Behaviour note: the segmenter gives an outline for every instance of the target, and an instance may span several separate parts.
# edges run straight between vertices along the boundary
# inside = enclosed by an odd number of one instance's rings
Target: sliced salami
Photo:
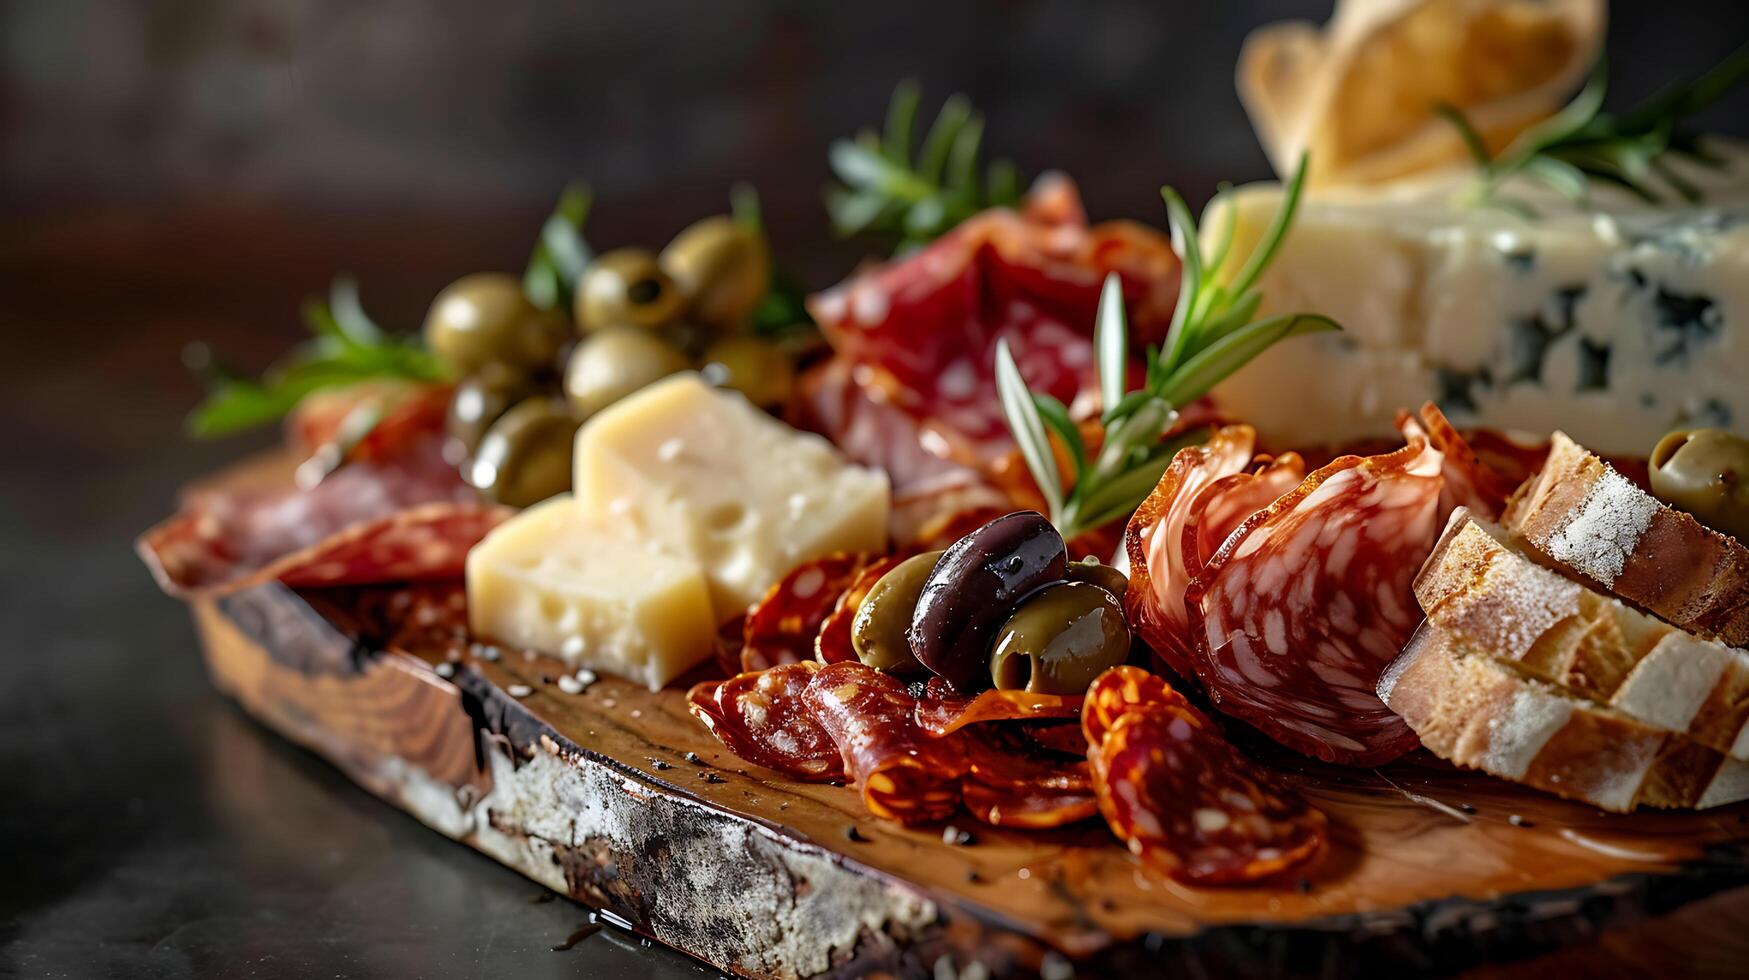
[[[835,663],[858,659],[852,641],[852,629],[858,608],[880,578],[904,561],[909,553],[899,553],[875,560],[862,569],[848,588],[839,596],[831,612],[822,623],[815,639],[815,658],[823,663]]]
[[[1297,454],[1288,453],[1276,458],[1261,456],[1244,471],[1218,480],[1206,488],[1192,505],[1185,526],[1182,550],[1185,571],[1189,578],[1194,578],[1231,535],[1248,519],[1300,484],[1306,475],[1305,464]]]
[[[1327,819],[1290,788],[1278,784],[1270,774],[1239,754],[1200,712],[1184,703],[1151,703],[1122,714],[1089,753],[1098,806],[1113,831],[1144,864],[1174,879],[1197,885],[1243,884],[1267,878],[1311,859],[1323,849]]]
[[[1172,671],[1187,680],[1196,677],[1192,660],[1193,645],[1182,595],[1189,581],[1183,551],[1184,531],[1201,491],[1223,478],[1242,472],[1251,459],[1256,435],[1248,426],[1235,425],[1219,428],[1207,444],[1179,451],[1155,488],[1133,516],[1124,535],[1131,581],[1124,602],[1130,623]]]
[[[1096,747],[1102,743],[1106,734],[1118,719],[1144,706],[1161,704],[1188,705],[1188,701],[1161,677],[1140,668],[1125,665],[1108,669],[1096,678],[1087,691],[1081,717],[1081,725],[1086,745]]]
[[[820,629],[845,592],[869,564],[876,560],[873,556],[837,554],[818,559],[795,568],[770,589],[749,611],[745,620],[741,656],[742,671],[754,671],[813,658]]]
[[[925,696],[918,700],[915,715],[917,723],[924,731],[937,736],[949,734],[967,726],[981,723],[1073,718],[1081,714],[1084,699],[1080,696],[1034,693],[1021,690],[990,689],[970,697],[954,692],[940,677],[931,677],[925,688]]]
[[[1444,455],[1443,473],[1444,483],[1441,493],[1439,512],[1441,525],[1451,512],[1462,506],[1489,520],[1496,520],[1504,509],[1506,501],[1524,478],[1502,470],[1483,460],[1434,403],[1428,402],[1420,410],[1418,421],[1424,426],[1431,444]],[[1398,421],[1399,429],[1409,423],[1406,412]]]
[[[162,586],[173,594],[184,595],[215,590],[229,591],[276,578],[298,586],[360,585],[450,577],[459,574],[467,550],[510,511],[483,504],[442,457],[440,437],[429,434],[412,440],[389,458],[350,462],[308,490],[287,486],[217,487],[192,494],[178,515],[142,535],[138,550]]]
[[[1095,816],[1098,808],[1086,759],[1040,749],[1012,728],[980,728],[966,737],[969,767],[962,787],[966,809],[983,822],[997,826],[1039,829],[1062,826]]]
[[[1422,617],[1410,590],[1413,578],[1431,548],[1437,529],[1443,456],[1412,421],[1405,426],[1408,446],[1380,457],[1339,457],[1234,530],[1186,589],[1183,599],[1196,643],[1194,662],[1197,675],[1221,711],[1245,720],[1292,749],[1331,762],[1373,766],[1401,755],[1417,744],[1413,732],[1375,696],[1377,677],[1396,655]]]
[[[835,742],[805,703],[802,695],[820,667],[817,663],[806,661],[755,672],[741,673],[727,680],[698,683],[688,694],[688,709],[728,748],[740,758],[799,780],[814,782],[836,781],[845,778],[842,758]]]
[[[956,737],[931,737],[914,722],[916,702],[899,680],[854,660],[820,667],[801,696],[839,750],[845,771],[860,785],[865,805],[874,816],[910,824],[944,819],[958,808],[962,799],[961,778],[969,766],[964,741]]]

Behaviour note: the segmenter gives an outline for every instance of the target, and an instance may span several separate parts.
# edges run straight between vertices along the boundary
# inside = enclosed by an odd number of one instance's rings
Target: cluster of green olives
[[[935,672],[958,691],[971,691],[988,683],[999,689],[1070,695],[1083,693],[1096,676],[1128,659],[1132,638],[1120,603],[1128,581],[1119,570],[1092,560],[1070,564],[1061,534],[1036,512],[1016,512],[987,523],[945,550],[916,555],[892,569],[873,586],[858,608],[852,627],[852,647],[865,664],[893,673]]]
[[[576,284],[572,314],[535,307],[516,276],[489,273],[466,276],[440,292],[423,324],[426,344],[461,376],[449,412],[449,432],[465,477],[492,500],[524,507],[570,488],[574,432],[589,416],[650,383],[694,367],[715,384],[740,391],[760,407],[775,408],[789,400],[796,372],[790,355],[769,341],[745,333],[745,324],[770,285],[770,261],[764,237],[727,216],[714,216],[690,225],[657,254],[642,248],[621,248],[599,254],[588,263]]]
[[[1662,500],[1693,515],[1700,523],[1749,543],[1749,440],[1717,428],[1674,431],[1657,443],[1650,460],[1650,480],[1654,493]]]

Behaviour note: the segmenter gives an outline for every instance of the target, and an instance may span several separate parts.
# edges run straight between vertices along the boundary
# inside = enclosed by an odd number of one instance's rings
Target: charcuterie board
[[[943,957],[960,968],[976,962],[998,975],[1061,971],[1066,964],[1101,972],[1173,962],[1281,973],[1368,973],[1386,963],[1440,971],[1557,948],[1611,924],[1658,913],[1749,881],[1749,807],[1615,816],[1451,767],[1420,754],[1377,770],[1340,769],[1258,751],[1331,817],[1331,854],[1302,876],[1243,889],[1192,889],[1144,872],[1096,821],[1044,834],[928,826],[911,830],[870,818],[853,788],[797,783],[741,762],[687,713],[683,686],[656,692],[608,677],[577,691],[558,661],[497,648],[441,642],[444,611],[461,607],[460,585],[296,591],[271,583],[195,601],[195,619],[213,682],[268,727],[323,756],[372,793],[537,881],[728,972],[752,976],[930,972]],[[385,637],[372,626],[385,602],[418,602],[395,618],[434,627]]]

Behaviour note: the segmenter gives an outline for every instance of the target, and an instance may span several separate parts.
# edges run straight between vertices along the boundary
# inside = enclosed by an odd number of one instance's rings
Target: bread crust
[[[1682,734],[1697,743],[1739,758],[1749,758],[1749,653],[1687,633],[1537,563],[1498,528],[1460,509],[1455,513],[1415,583],[1417,599],[1433,625],[1517,671],[1566,690],[1575,697],[1609,707],[1653,729]]]
[[[1641,806],[1661,808],[1707,808],[1749,798],[1749,765],[1678,735],[1656,730],[1609,708],[1571,697],[1570,693],[1522,673],[1431,623],[1423,625],[1379,683],[1379,696],[1417,732],[1426,748],[1451,762],[1610,811],[1626,812]]]
[[[1749,549],[1743,542],[1703,526],[1690,515],[1661,502],[1561,432],[1554,433],[1546,466],[1513,494],[1502,521],[1507,529],[1534,547],[1542,561],[1650,611],[1686,631],[1719,638],[1732,646],[1749,645]]]

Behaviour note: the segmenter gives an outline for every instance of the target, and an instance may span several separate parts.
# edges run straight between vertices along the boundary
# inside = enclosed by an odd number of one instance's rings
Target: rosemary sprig
[[[221,436],[272,423],[291,411],[304,397],[318,390],[382,377],[434,382],[446,378],[447,367],[414,336],[392,336],[381,329],[362,309],[355,284],[344,277],[333,284],[328,302],[312,298],[304,307],[304,318],[313,336],[270,369],[258,380],[246,378],[218,365],[204,345],[191,345],[184,355],[189,366],[208,381],[209,394],[187,419],[189,433],[204,438]]]
[[[1090,455],[1085,437],[1060,401],[1028,389],[1005,339],[996,348],[996,381],[1003,412],[1023,458],[1047,504],[1053,524],[1069,539],[1132,513],[1157,483],[1175,452],[1203,437],[1199,431],[1162,442],[1178,421],[1178,407],[1191,403],[1273,344],[1300,334],[1340,329],[1329,317],[1302,312],[1253,319],[1263,298],[1254,285],[1277,252],[1294,218],[1307,169],[1304,157],[1284,192],[1283,204],[1263,237],[1228,283],[1210,277],[1225,265],[1233,234],[1232,223],[1225,224],[1209,255],[1202,254],[1196,223],[1178,192],[1163,188],[1173,245],[1182,263],[1181,289],[1162,348],[1146,352],[1146,381],[1135,391],[1126,390],[1129,349],[1120,278],[1113,272],[1104,283],[1096,316],[1094,344],[1103,411],[1097,422],[1103,437],[1097,455]],[[1064,480],[1050,436],[1055,436],[1071,467],[1071,481]]]
[[[1501,207],[1530,218],[1536,214],[1526,203],[1500,195],[1500,186],[1516,174],[1547,186],[1579,206],[1589,206],[1589,192],[1593,181],[1615,186],[1648,203],[1660,203],[1669,194],[1691,203],[1703,197],[1701,190],[1669,165],[1675,156],[1709,167],[1723,163],[1706,152],[1696,133],[1682,127],[1684,120],[1709,106],[1749,76],[1749,45],[1743,46],[1697,79],[1673,87],[1621,115],[1601,111],[1607,86],[1607,62],[1600,58],[1582,91],[1560,111],[1522,133],[1497,157],[1491,157],[1481,136],[1458,109],[1449,105],[1436,106],[1436,111],[1457,129],[1479,169],[1479,180],[1469,196],[1472,202]]]
[[[866,129],[853,140],[836,140],[829,149],[829,165],[842,183],[827,188],[826,207],[836,230],[845,236],[866,232],[897,241],[900,252],[927,243],[979,211],[992,206],[1011,206],[1020,200],[1020,176],[1011,162],[994,160],[981,176],[980,151],[984,128],[983,118],[962,94],[948,97],[914,155],[912,150],[921,91],[916,83],[908,80],[895,87],[882,133]]]
[[[524,293],[535,306],[544,310],[558,309],[569,311],[575,285],[594,254],[581,234],[593,202],[592,190],[585,184],[573,183],[565,188],[554,211],[543,224],[538,241],[524,275]]]

